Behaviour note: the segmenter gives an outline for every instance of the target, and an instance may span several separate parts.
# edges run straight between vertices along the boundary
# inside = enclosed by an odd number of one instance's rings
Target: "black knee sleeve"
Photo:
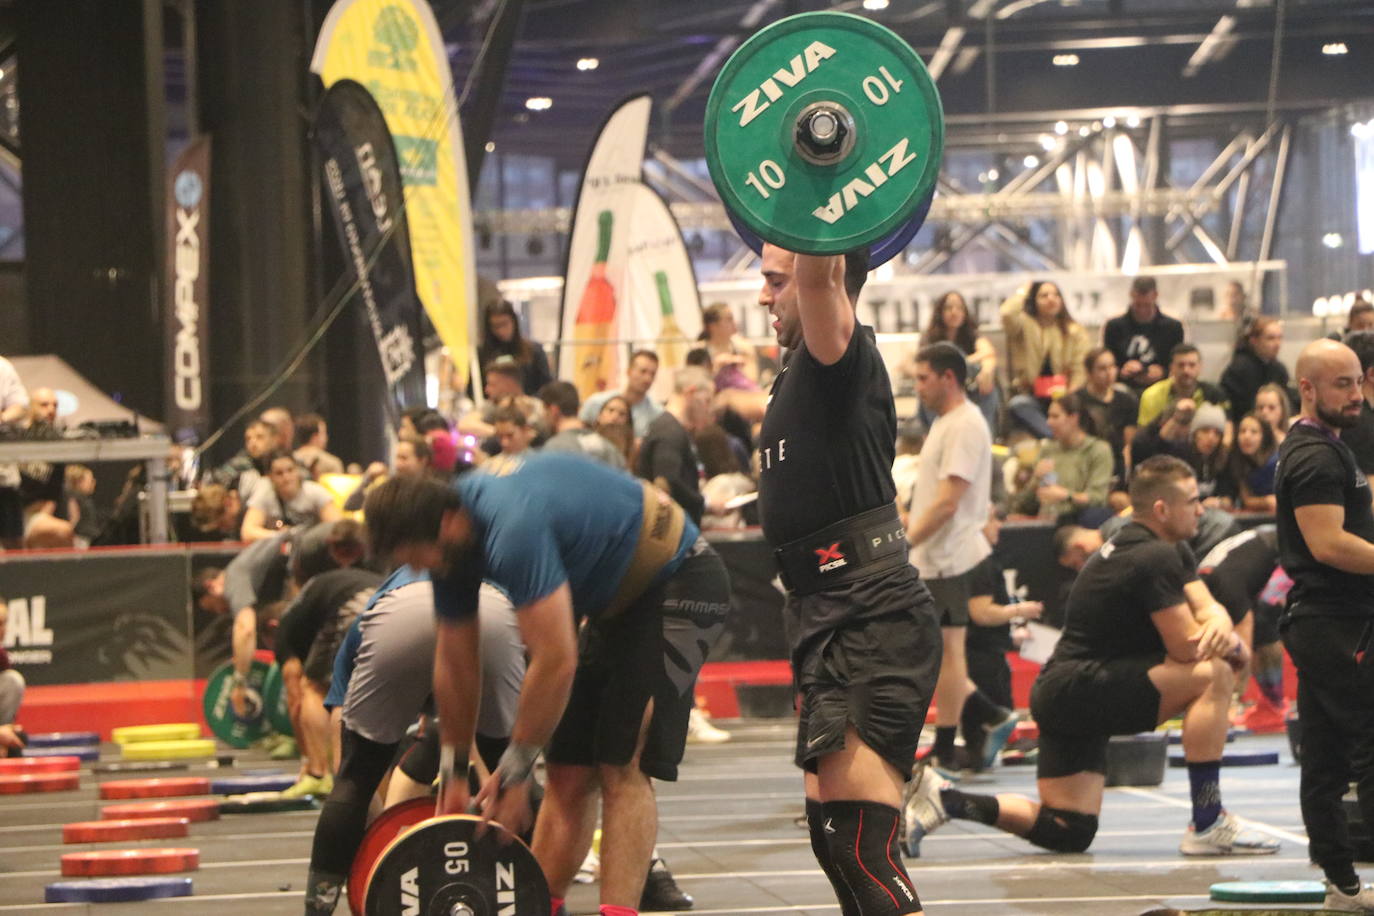
[[[437,725],[430,724],[428,728],[420,730],[402,754],[396,766],[404,774],[418,784],[429,785],[437,777],[440,761],[440,745]]]
[[[1047,850],[1064,853],[1081,853],[1087,850],[1095,837],[1099,821],[1098,816],[1042,806],[1034,824],[1025,837],[1031,843]]]
[[[316,828],[312,849],[310,869],[312,873],[334,876],[346,876],[366,829],[366,820],[369,803],[391,762],[396,746],[371,741],[344,727],[341,740],[341,760],[334,786],[321,812]]]
[[[848,885],[864,916],[885,916],[918,912],[922,907],[913,885],[903,865],[898,844],[898,832],[901,814],[898,808],[873,802],[855,801],[834,801],[822,803],[823,830],[832,863]]]
[[[835,892],[841,908],[841,916],[862,916],[858,903],[844,878],[832,861],[824,827],[825,822],[821,802],[807,798],[805,803],[807,821],[812,851]]]

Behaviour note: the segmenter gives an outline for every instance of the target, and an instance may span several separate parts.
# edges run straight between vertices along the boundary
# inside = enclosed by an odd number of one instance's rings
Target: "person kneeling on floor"
[[[1191,786],[1192,820],[1179,847],[1183,855],[1259,855],[1276,853],[1279,843],[1246,829],[1220,804],[1219,767],[1228,729],[1228,708],[1235,677],[1248,663],[1247,647],[1234,631],[1230,617],[1197,578],[1195,561],[1187,544],[1202,512],[1195,476],[1187,464],[1170,456],[1155,456],[1138,467],[1129,488],[1135,519],[1090,557],[1069,593],[1063,636],[1032,689],[1031,711],[1040,729],[1038,800],[1011,794],[985,796],[957,791],[927,768],[909,790],[905,808],[906,852],[918,856],[920,839],[953,817],[992,825],[1054,852],[1077,853],[1087,850],[1095,836],[1103,800],[1108,737],[1150,731],[1174,716],[1183,715],[1183,748]]]

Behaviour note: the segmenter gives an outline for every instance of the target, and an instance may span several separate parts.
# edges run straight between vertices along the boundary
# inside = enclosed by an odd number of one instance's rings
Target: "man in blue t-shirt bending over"
[[[536,757],[544,750],[548,781],[532,844],[558,907],[590,846],[596,818],[590,802],[599,788],[604,797],[601,890],[602,913],[636,911],[656,836],[657,815],[650,777],[674,781],[682,755],[696,675],[723,627],[730,600],[725,566],[676,504],[654,487],[574,455],[537,453],[519,458],[497,475],[470,473],[449,485],[426,479],[393,479],[369,495],[365,512],[375,552],[432,571],[435,607],[439,622],[433,683],[444,753],[442,811],[463,812],[469,801],[466,780],[444,771],[469,759],[479,698],[477,598],[484,577],[510,596],[529,659],[510,745],[475,799],[483,815],[519,833],[529,822],[528,788]]]

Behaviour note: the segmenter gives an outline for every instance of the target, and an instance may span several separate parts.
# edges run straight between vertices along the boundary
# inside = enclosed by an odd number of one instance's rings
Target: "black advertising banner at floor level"
[[[191,637],[188,603],[187,557],[182,551],[141,552],[131,555],[120,552],[15,558],[13,553],[0,562],[0,591],[10,611],[4,640],[11,662],[31,686],[107,681],[175,679],[191,677]]]

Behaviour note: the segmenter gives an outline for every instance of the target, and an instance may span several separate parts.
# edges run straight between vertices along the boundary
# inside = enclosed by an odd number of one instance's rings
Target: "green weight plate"
[[[245,814],[274,813],[314,809],[319,806],[314,796],[285,797],[279,792],[253,792],[240,795],[229,796],[219,803],[219,811],[223,814]]]
[[[264,685],[262,696],[265,716],[271,728],[279,734],[294,737],[294,730],[290,719],[284,682],[278,665],[274,662],[270,667]]]
[[[940,97],[918,54],[895,33],[865,18],[844,13],[822,12],[787,17],[754,34],[726,63],[710,93],[703,133],[708,167],[726,208],[753,233],[792,251],[822,255],[837,254],[864,247],[894,233],[909,220],[936,186],[943,149],[944,129]],[[842,154],[826,162],[805,154],[797,139],[799,121],[818,109],[838,110],[849,140],[836,147]]]
[[[1210,895],[1213,900],[1229,902],[1272,903],[1322,903],[1326,897],[1323,882],[1310,880],[1288,880],[1284,881],[1242,881],[1217,883],[1210,886]]]
[[[262,693],[270,667],[267,663],[254,659],[247,680],[247,691],[250,710],[246,717],[240,717],[234,710],[230,700],[232,685],[233,668],[231,663],[226,663],[216,670],[208,680],[203,700],[203,710],[206,722],[210,729],[219,739],[236,748],[246,748],[267,733],[269,727],[263,711]]]

